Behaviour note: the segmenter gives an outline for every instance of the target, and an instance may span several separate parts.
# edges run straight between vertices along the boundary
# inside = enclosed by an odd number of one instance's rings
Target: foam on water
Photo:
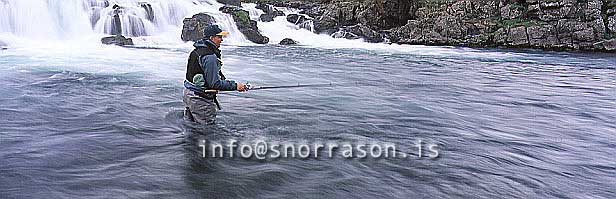
[[[213,0],[202,1],[182,0],[177,1],[155,0],[111,0],[110,5],[116,4],[133,11],[132,16],[139,18],[146,18],[146,12],[139,6],[144,2],[151,4],[155,18],[144,29],[144,36],[132,37],[136,47],[162,48],[166,50],[130,49],[100,44],[100,38],[106,36],[104,28],[109,16],[110,6],[97,10],[104,14],[97,15],[94,11],[103,5],[97,0],[71,0],[67,1],[45,0],[35,0],[27,1],[9,0],[0,2],[0,41],[10,48],[1,52],[0,56],[21,57],[22,60],[14,60],[9,66],[27,70],[64,70],[93,73],[111,73],[115,74],[141,72],[151,74],[164,79],[176,79],[171,77],[181,77],[187,54],[192,48],[192,42],[184,42],[180,39],[183,18],[202,12],[210,14],[222,28],[231,32],[225,39],[223,49],[235,46],[257,45],[250,42],[241,34],[230,15],[220,12],[219,8],[223,5]],[[377,43],[368,43],[361,40],[351,40],[332,37],[328,35],[316,34],[286,21],[286,16],[275,17],[273,22],[257,22],[261,32],[270,39],[271,46],[286,38],[292,38],[300,43],[299,48],[318,48],[331,50],[340,49],[349,49],[373,52],[384,55],[401,54],[415,57],[426,56],[453,59],[465,57],[472,57],[494,61],[511,60],[527,60],[531,62],[539,58],[532,54],[519,52],[490,51],[467,48],[418,46]],[[263,11],[255,8],[256,4],[244,4],[243,8],[249,11],[251,19],[257,20]],[[295,9],[278,8],[287,14],[298,13]],[[92,16],[105,16],[93,23],[89,23]],[[128,32],[131,27],[125,27]]]

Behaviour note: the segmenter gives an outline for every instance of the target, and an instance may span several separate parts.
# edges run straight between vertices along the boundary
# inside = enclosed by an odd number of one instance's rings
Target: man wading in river
[[[216,96],[216,92],[204,92],[207,90],[231,91],[236,90],[242,92],[248,90],[247,86],[241,83],[236,83],[235,81],[227,80],[221,71],[222,62],[221,61],[221,54],[219,48],[224,36],[229,34],[229,32],[223,31],[216,25],[209,25],[204,30],[204,36],[205,38],[194,43],[195,48],[190,54],[187,66],[186,79],[184,82],[185,87],[183,97],[183,101],[185,105],[184,118],[187,120],[196,122],[200,124],[214,124],[217,110],[220,109]]]

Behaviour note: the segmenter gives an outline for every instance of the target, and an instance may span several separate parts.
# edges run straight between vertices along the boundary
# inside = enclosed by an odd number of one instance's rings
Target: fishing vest
[[[205,76],[203,69],[200,64],[199,61],[200,60],[202,56],[214,54],[216,55],[219,66],[222,64],[220,59],[221,57],[220,53],[215,53],[215,51],[208,46],[209,47],[202,47],[196,48],[190,53],[189,58],[187,65],[186,80],[187,80],[192,83],[196,83],[193,80],[194,76],[198,74],[201,74]],[[226,79],[222,72],[223,71],[219,71],[219,74],[222,80]],[[207,87],[207,83],[206,85],[206,89],[210,89],[208,88]]]

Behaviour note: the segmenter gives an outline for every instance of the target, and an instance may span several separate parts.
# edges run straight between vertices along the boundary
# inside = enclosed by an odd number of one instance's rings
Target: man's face
[[[214,44],[218,47],[220,47],[220,45],[223,40],[222,36],[223,37],[224,36],[217,35],[215,36],[210,37],[210,40],[212,40]]]

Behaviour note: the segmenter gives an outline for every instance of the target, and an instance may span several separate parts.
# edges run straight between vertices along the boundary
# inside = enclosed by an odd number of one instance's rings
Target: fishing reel
[[[245,85],[245,87],[248,89],[246,90],[251,90],[253,87],[248,81]]]

